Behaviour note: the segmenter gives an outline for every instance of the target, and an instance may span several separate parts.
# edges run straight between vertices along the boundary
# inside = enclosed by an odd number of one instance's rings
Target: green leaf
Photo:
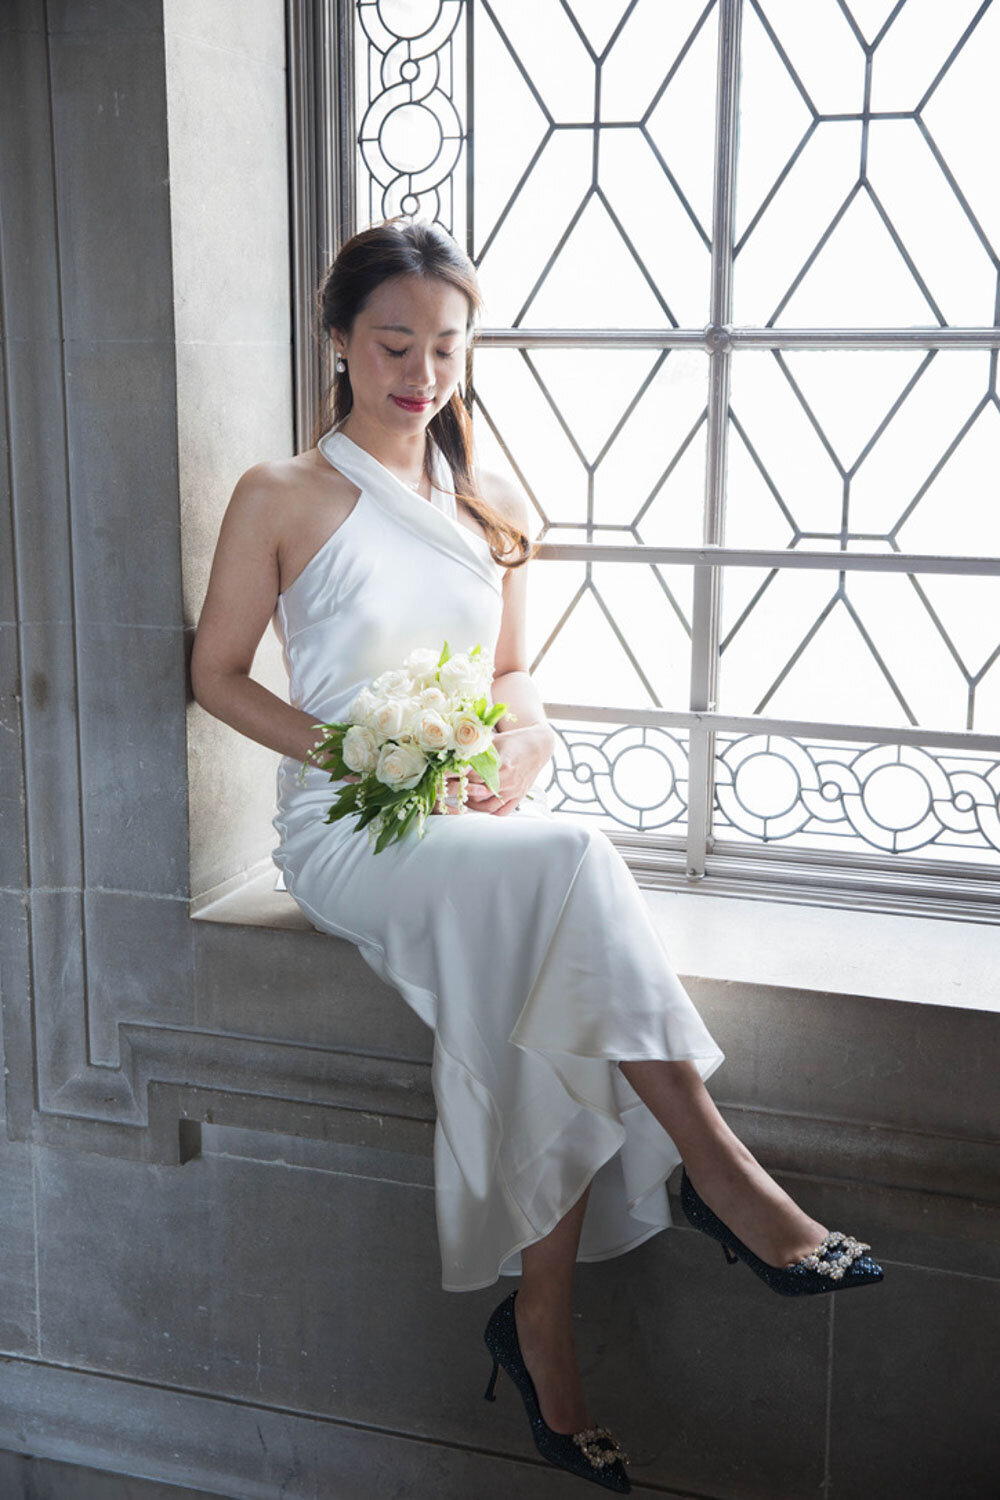
[[[437,668],[440,669],[450,657],[451,655],[447,640],[445,640],[442,651],[437,664]]]
[[[386,824],[379,833],[375,845],[375,853],[377,854],[383,851],[384,849],[393,838],[399,825],[393,817]]]
[[[483,715],[483,721],[486,727],[492,728],[503,715],[508,706],[506,703],[496,703],[490,707],[488,711]]]
[[[485,716],[487,709],[487,700],[484,695],[474,701],[473,707],[476,714],[481,718]]]
[[[470,763],[493,793],[497,794],[499,790],[499,757],[494,747],[490,746],[487,750],[473,757]]]
[[[399,832],[398,836],[401,840],[413,825],[419,814],[420,810],[419,803],[415,802],[409,810],[406,816],[399,824]]]

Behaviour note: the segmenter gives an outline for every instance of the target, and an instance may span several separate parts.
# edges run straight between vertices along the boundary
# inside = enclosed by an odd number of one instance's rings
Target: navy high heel
[[[814,1251],[789,1267],[774,1267],[761,1260],[720,1220],[698,1195],[685,1171],[682,1167],[680,1198],[682,1208],[691,1225],[721,1242],[726,1259],[731,1265],[742,1259],[772,1290],[784,1295],[794,1296],[829,1292],[881,1281],[884,1275],[882,1266],[863,1253],[872,1247],[838,1231],[831,1231]]]
[[[485,1328],[484,1339],[493,1359],[493,1368],[484,1398],[493,1402],[500,1365],[506,1370],[521,1394],[528,1416],[535,1445],[546,1460],[554,1465],[618,1493],[631,1493],[631,1486],[623,1464],[629,1460],[607,1428],[597,1427],[573,1434],[557,1433],[547,1425],[542,1417],[534,1384],[523,1360],[518,1339],[514,1314],[515,1290],[508,1295],[493,1312]]]

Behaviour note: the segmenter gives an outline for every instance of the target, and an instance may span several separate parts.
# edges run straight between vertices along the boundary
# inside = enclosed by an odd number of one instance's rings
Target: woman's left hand
[[[475,770],[469,767],[466,809],[491,813],[503,816],[514,812],[522,799],[534,784],[541,769],[551,757],[553,748],[552,730],[546,724],[530,724],[519,728],[493,733],[493,744],[500,759],[498,794],[494,794]],[[449,812],[458,810],[459,779],[457,775],[448,775],[446,785],[446,796],[456,798],[456,805],[447,807]]]

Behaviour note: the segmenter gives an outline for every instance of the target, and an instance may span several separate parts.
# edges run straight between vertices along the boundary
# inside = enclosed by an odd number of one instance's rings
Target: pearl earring
[[[339,353],[336,358],[335,367],[337,373],[344,373],[347,367],[345,359]]]

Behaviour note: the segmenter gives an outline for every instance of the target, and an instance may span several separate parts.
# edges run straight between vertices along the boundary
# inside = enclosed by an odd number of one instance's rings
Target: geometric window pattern
[[[1000,402],[996,383],[1000,294],[1000,176],[993,165],[993,61],[1000,53],[1000,0],[670,0],[534,0],[357,0],[357,212],[363,222],[392,212],[437,219],[464,243],[478,268],[487,306],[469,392],[483,464],[516,474],[534,504],[545,544],[698,547],[996,557],[1000,554]],[[537,560],[531,605],[532,671],[546,702],[566,706],[548,792],[554,807],[688,852],[689,873],[709,849],[787,843],[822,851],[878,850],[898,872],[907,853],[997,864],[997,755],[931,746],[930,731],[992,733],[1000,723],[1000,574],[730,566],[718,571],[707,615],[697,611],[689,562],[615,564],[583,553]],[[761,719],[760,734],[676,724],[686,706]],[[928,743],[875,743],[860,729],[926,726]],[[610,707],[675,711],[670,723],[610,721]],[[697,746],[709,800],[688,799],[689,755]],[[844,741],[808,733],[809,723],[844,725]]]
[[[808,741],[775,734],[718,735],[716,739],[716,831],[731,840],[833,851],[859,844],[884,853],[967,860],[1000,854],[1000,758],[931,752],[924,746]],[[687,811],[688,737],[657,726],[586,727],[576,723],[561,729],[546,791],[553,809],[648,834],[683,831]]]

